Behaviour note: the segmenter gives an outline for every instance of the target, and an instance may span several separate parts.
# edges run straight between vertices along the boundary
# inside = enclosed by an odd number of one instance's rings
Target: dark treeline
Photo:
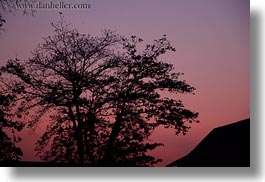
[[[172,64],[159,61],[160,56],[175,50],[165,36],[157,40],[141,49],[139,47],[143,40],[134,36],[128,38],[121,36],[110,30],[105,30],[101,36],[95,36],[80,33],[75,29],[71,29],[62,19],[56,24],[52,24],[55,34],[44,39],[33,52],[32,57],[27,60],[8,60],[7,64],[1,68],[0,110],[1,154],[0,160],[7,158],[11,160],[19,160],[23,152],[13,144],[17,139],[12,141],[6,133],[4,127],[8,127],[14,130],[21,130],[23,125],[18,122],[25,123],[27,127],[34,128],[45,118],[48,125],[45,132],[38,141],[35,149],[42,160],[49,162],[76,164],[80,166],[151,166],[161,161],[148,154],[148,152],[164,144],[152,142],[148,140],[153,131],[160,126],[167,128],[173,128],[177,134],[184,134],[188,131],[190,123],[197,122],[198,113],[185,108],[181,100],[176,99],[177,95],[193,93],[195,89],[179,77],[184,73],[175,72]],[[22,118],[30,118],[26,123]],[[16,157],[8,158],[9,154]],[[9,112],[5,111],[10,107]]]

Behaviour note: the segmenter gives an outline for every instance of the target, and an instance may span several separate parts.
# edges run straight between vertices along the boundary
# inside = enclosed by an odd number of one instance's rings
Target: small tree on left
[[[15,161],[20,160],[23,155],[23,154],[22,150],[18,147],[17,148],[16,143],[20,142],[21,138],[15,134],[17,132],[21,131],[24,125],[22,122],[18,121],[21,116],[16,114],[12,113],[12,103],[15,98],[15,96],[14,95],[1,93],[1,89],[0,92],[0,161]]]

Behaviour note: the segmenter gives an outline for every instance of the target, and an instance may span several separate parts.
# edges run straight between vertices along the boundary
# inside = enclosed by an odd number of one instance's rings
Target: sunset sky
[[[152,152],[155,156],[160,157],[164,160],[159,166],[163,166],[185,155],[193,149],[213,128],[250,117],[250,110],[249,47],[250,42],[249,37],[249,0],[136,0],[132,1],[114,0],[67,1],[63,2],[80,3],[89,3],[92,8],[83,10],[38,10],[34,16],[26,15],[21,15],[21,12],[3,13],[6,22],[4,26],[5,30],[0,34],[0,66],[5,64],[8,59],[15,58],[25,59],[31,56],[31,52],[41,42],[43,37],[54,34],[50,23],[59,21],[59,12],[63,12],[66,21],[71,22],[71,27],[76,28],[81,32],[99,36],[103,29],[111,29],[122,35],[128,36],[135,35],[144,39],[144,43],[149,43],[165,34],[175,48],[177,52],[169,53],[162,57],[164,61],[174,64],[176,71],[184,72],[183,79],[196,88],[195,95],[189,95],[181,96],[187,108],[199,112],[200,124],[193,124],[191,129],[186,136],[175,136],[172,130],[160,128],[153,134],[152,139],[157,142],[161,142],[166,145]],[[20,145],[24,151],[23,160],[37,160],[33,150],[36,142],[43,128],[39,128],[33,133],[27,129],[23,131],[23,140]]]

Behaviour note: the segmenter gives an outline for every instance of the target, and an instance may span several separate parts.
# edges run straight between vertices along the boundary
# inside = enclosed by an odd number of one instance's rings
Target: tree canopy
[[[36,144],[36,149],[42,160],[60,162],[77,163],[81,166],[85,165],[92,166],[151,166],[162,160],[152,157],[148,152],[163,144],[150,141],[149,138],[153,131],[160,126],[167,128],[173,128],[177,134],[187,134],[190,123],[197,122],[198,113],[190,110],[185,107],[181,100],[176,99],[179,94],[187,94],[194,93],[195,88],[180,78],[184,73],[175,72],[172,64],[160,60],[161,55],[175,50],[165,36],[141,48],[137,45],[142,44],[143,40],[134,36],[128,38],[118,35],[114,31],[106,30],[99,36],[79,33],[76,29],[72,29],[61,19],[58,24],[52,24],[55,30],[55,34],[44,39],[33,52],[33,57],[25,61],[18,60],[9,60],[6,66],[2,67],[2,71],[13,76],[12,82],[7,82],[8,87],[6,91],[16,95],[17,113],[29,115],[31,119],[28,126],[33,128],[37,126],[42,116],[49,114],[49,120],[46,116],[47,129]]]

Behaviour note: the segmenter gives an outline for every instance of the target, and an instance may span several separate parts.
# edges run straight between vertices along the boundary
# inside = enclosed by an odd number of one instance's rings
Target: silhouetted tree
[[[78,157],[79,164],[83,165],[85,158],[85,148],[84,144],[88,137],[83,136],[89,131],[86,123],[87,115],[92,108],[89,107],[92,103],[94,99],[95,89],[99,87],[104,87],[111,82],[111,77],[109,77],[107,72],[111,67],[108,60],[113,56],[113,52],[111,48],[119,41],[119,36],[108,30],[104,31],[102,37],[93,37],[89,35],[81,34],[76,30],[70,30],[67,25],[61,20],[58,24],[52,26],[55,28],[56,35],[47,37],[38,47],[34,52],[34,57],[26,62],[22,64],[17,60],[9,61],[3,70],[17,77],[9,85],[11,90],[19,95],[19,99],[24,101],[20,103],[19,110],[23,112],[29,111],[34,108],[34,115],[32,121],[30,121],[30,127],[35,127],[41,116],[49,110],[56,112],[60,115],[60,121],[63,117],[64,122],[60,123],[61,128],[65,128],[65,122],[72,122],[70,126],[74,133],[77,145]],[[99,89],[96,94],[100,94]]]
[[[160,39],[154,41],[154,43],[146,46],[142,52],[137,50],[137,44],[142,42],[143,40],[133,36],[129,39],[123,37],[122,44],[125,52],[119,55],[113,60],[117,65],[114,70],[116,81],[112,84],[110,89],[107,94],[106,98],[112,98],[111,102],[112,110],[115,120],[108,140],[106,146],[102,162],[102,165],[107,165],[111,166],[114,164],[123,166],[146,166],[153,165],[161,160],[155,160],[152,156],[148,156],[146,152],[154,149],[163,144],[157,143],[150,143],[146,142],[153,130],[160,126],[175,128],[176,134],[182,133],[185,134],[189,128],[186,123],[197,122],[198,113],[193,112],[185,108],[181,101],[173,98],[178,94],[192,93],[195,89],[183,81],[178,78],[183,73],[177,73],[173,72],[173,65],[158,60],[158,57],[168,51],[175,51],[165,36]],[[172,98],[167,98],[164,93],[168,93],[168,97],[172,96]]]
[[[36,150],[40,152],[43,160],[84,164],[92,166],[150,166],[162,160],[149,156],[148,152],[163,144],[148,142],[148,138],[157,127],[161,126],[174,128],[177,134],[181,133],[185,134],[189,128],[188,123],[197,122],[198,113],[186,109],[180,100],[175,99],[176,94],[193,93],[194,88],[179,78],[182,73],[175,73],[172,65],[158,60],[159,56],[174,50],[165,36],[145,48],[142,52],[138,51],[136,45],[143,41],[133,36],[129,39],[121,37],[111,31],[106,30],[101,37],[94,37],[90,35],[81,34],[76,30],[69,29],[62,18],[59,24],[53,25],[56,35],[45,38],[43,43],[39,45],[33,54],[33,58],[25,62],[17,60],[10,60],[2,70],[17,77],[7,84],[12,93],[16,93],[19,101],[18,110],[22,113],[29,111],[35,111],[29,126],[35,128],[41,117],[50,110],[50,121],[47,130],[37,143]],[[168,92],[168,98],[163,95]],[[44,149],[49,146],[48,150]]]
[[[21,149],[15,145],[17,142],[22,141],[20,137],[16,135],[15,131],[21,131],[23,127],[23,123],[22,123],[18,121],[14,121],[16,117],[15,115],[10,112],[13,100],[14,100],[14,96],[9,94],[5,95],[4,94],[0,92],[0,161],[9,161],[20,160],[23,154]]]

